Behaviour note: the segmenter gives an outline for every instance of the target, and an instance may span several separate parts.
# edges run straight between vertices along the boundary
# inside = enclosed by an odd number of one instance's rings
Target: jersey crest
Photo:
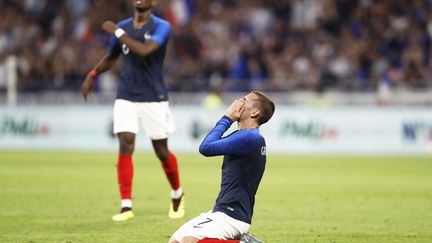
[[[144,38],[146,41],[150,39],[152,37],[149,31],[144,34]]]
[[[264,146],[262,147],[261,148],[261,153],[262,155],[266,155],[266,147]]]
[[[122,44],[122,51],[125,55],[129,54],[130,51],[128,47],[124,44]]]

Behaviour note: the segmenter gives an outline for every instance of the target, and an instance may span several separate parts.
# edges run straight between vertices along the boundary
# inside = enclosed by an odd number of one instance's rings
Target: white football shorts
[[[190,220],[184,224],[174,233],[173,238],[178,241],[181,242],[182,239],[187,236],[191,236],[199,239],[200,240],[206,238],[212,238],[228,240],[229,239],[238,239],[240,235],[247,232],[250,226],[250,224],[237,220],[229,216],[222,212],[211,212],[203,213],[196,217]]]
[[[176,128],[169,105],[168,101],[160,102],[133,102],[121,99],[116,99],[114,104],[113,115],[114,119],[113,126],[113,132],[116,134],[122,132],[129,132],[137,134],[139,128],[142,128],[146,136],[153,140],[156,140],[168,138],[168,135],[176,130]]]

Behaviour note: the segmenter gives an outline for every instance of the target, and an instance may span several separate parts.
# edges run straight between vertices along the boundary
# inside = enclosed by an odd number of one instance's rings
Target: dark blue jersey
[[[215,204],[213,210],[223,212],[232,217],[238,220],[251,224],[255,199],[255,195],[264,172],[266,161],[266,147],[265,140],[260,133],[259,128],[238,130],[225,137],[221,137],[224,133],[231,126],[232,122],[228,117],[224,116],[219,120],[214,128],[209,133],[200,146],[199,150],[203,155],[208,156],[224,155],[222,167],[222,172],[221,189]]]
[[[109,44],[109,51],[111,55],[117,56],[122,54],[123,58],[123,63],[120,83],[117,92],[117,98],[138,102],[155,102],[168,100],[168,91],[162,75],[162,70],[170,29],[170,24],[166,21],[153,15],[150,21],[141,28],[137,29],[133,27],[133,17],[122,21],[117,26],[125,31],[127,35],[138,41],[143,42],[150,40],[154,41],[161,47],[148,56],[144,57],[136,54],[131,51],[113,35]]]

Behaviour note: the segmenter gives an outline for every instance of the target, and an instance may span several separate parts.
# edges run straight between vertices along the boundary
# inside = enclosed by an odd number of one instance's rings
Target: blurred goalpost
[[[17,104],[17,85],[18,81],[17,68],[17,59],[14,55],[10,55],[12,56],[7,57],[5,63],[5,72],[4,72],[6,83],[6,87],[7,105],[10,107],[15,107]]]

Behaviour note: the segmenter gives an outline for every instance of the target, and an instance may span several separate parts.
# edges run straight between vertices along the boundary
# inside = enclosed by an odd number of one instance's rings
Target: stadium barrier
[[[271,153],[300,154],[366,154],[425,155],[432,154],[432,111],[428,108],[362,107],[317,108],[294,106],[279,106],[272,120],[267,124],[263,125],[261,130],[267,140],[267,150]],[[104,105],[96,105],[50,106],[38,106],[0,107],[0,150],[106,150],[117,151],[117,140],[112,134],[112,106]],[[206,134],[213,126],[225,109],[208,109],[200,106],[182,105],[173,105],[172,108],[178,129],[169,139],[170,146],[173,150],[181,152],[197,152],[200,143]],[[148,151],[152,149],[149,141],[141,132],[137,140],[137,150]]]

